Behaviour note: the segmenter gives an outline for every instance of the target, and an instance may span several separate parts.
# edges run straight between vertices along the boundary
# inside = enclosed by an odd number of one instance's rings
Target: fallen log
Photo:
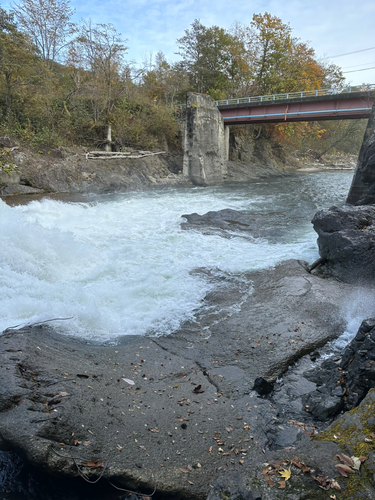
[[[130,159],[141,158],[148,156],[158,155],[168,153],[165,151],[156,152],[142,151],[138,151],[136,155],[135,152],[114,152],[96,151],[93,151],[86,153],[86,160],[91,159],[99,159],[130,158]]]

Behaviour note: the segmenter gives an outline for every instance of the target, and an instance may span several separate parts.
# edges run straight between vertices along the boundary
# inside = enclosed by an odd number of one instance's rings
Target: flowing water
[[[352,172],[339,171],[298,175],[293,177],[255,183],[202,188],[176,188],[164,190],[89,197],[79,202],[66,202],[45,198],[23,205],[9,206],[0,200],[0,267],[0,331],[12,326],[43,321],[53,318],[72,318],[55,323],[67,333],[100,342],[113,342],[120,336],[131,334],[167,334],[193,315],[212,284],[201,274],[191,272],[197,268],[207,268],[218,274],[223,272],[239,276],[241,272],[272,266],[285,259],[296,258],[312,262],[318,257],[316,236],[310,221],[317,210],[344,203],[352,177]],[[256,238],[235,234],[229,238],[180,229],[181,215],[196,212],[200,214],[225,208],[250,211],[260,218],[267,237]]]

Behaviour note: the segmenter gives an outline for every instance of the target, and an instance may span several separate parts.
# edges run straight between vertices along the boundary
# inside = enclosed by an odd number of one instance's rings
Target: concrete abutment
[[[188,93],[186,107],[186,123],[183,140],[184,151],[183,172],[195,185],[204,186],[219,184],[223,182],[226,171],[226,165],[225,161],[227,157],[224,125],[222,117],[213,100],[207,95],[192,93]],[[229,145],[229,129],[228,131],[228,147]]]

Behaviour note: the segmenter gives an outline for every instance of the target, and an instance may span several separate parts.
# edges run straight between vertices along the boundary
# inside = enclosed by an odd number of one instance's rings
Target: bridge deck
[[[234,124],[257,123],[268,122],[272,123],[323,120],[352,119],[369,118],[374,99],[375,84],[359,87],[340,89],[320,89],[320,90],[250,97],[224,100],[215,102],[219,109],[226,125]]]

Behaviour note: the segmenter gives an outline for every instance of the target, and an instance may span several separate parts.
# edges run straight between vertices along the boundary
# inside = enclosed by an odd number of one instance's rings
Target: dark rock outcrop
[[[327,210],[322,210],[315,215],[312,221],[315,230],[318,234],[318,243],[320,256],[325,259],[324,270],[343,281],[353,283],[373,283],[375,279],[375,206],[358,207],[346,206],[338,208],[334,206]]]
[[[324,421],[333,418],[342,410],[350,410],[357,406],[366,396],[370,389],[375,388],[375,319],[368,319],[363,321],[355,337],[345,349],[341,358],[331,358],[323,362],[321,366],[305,374],[306,378],[317,384],[317,389],[304,397],[305,405],[311,415],[318,420]]]
[[[347,204],[358,205],[364,205],[375,204],[375,106],[374,104],[367,126],[364,137],[362,146],[359,155],[356,169],[347,199]]]
[[[232,209],[223,209],[221,210],[208,212],[202,215],[196,213],[181,215],[188,221],[181,223],[181,228],[185,230],[198,230],[205,234],[216,234],[228,238],[233,237],[233,235],[254,238],[264,237],[271,241],[277,240],[288,228],[282,214],[275,213],[271,219],[269,214],[256,214],[245,211],[239,211]]]

